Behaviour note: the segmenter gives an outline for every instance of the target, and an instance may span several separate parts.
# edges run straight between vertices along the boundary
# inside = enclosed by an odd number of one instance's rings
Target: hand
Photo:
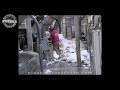
[[[48,40],[51,40],[51,38],[48,38]]]

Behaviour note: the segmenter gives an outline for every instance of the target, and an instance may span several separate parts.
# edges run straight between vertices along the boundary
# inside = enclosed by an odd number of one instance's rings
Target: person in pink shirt
[[[54,51],[55,50],[58,55],[60,55],[59,44],[59,39],[58,30],[52,27],[50,29],[50,37],[52,41],[53,47]]]

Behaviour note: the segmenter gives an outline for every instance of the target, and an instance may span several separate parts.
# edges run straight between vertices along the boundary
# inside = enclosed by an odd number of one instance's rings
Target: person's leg
[[[47,49],[46,53],[46,57],[48,61],[49,59],[49,51]]]
[[[49,50],[45,50],[44,52],[45,56],[45,59],[48,60],[49,60],[48,51]]]
[[[59,46],[59,42],[57,41],[58,42],[54,42],[53,45],[54,49],[58,55],[60,55]]]
[[[59,41],[57,41],[57,49],[60,56],[61,53],[60,48]]]
[[[50,46],[49,55],[50,59],[53,60],[53,44],[48,45]]]

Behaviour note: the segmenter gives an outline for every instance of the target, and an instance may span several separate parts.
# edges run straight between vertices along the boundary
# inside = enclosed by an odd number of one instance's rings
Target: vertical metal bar
[[[93,58],[95,67],[94,70],[95,68],[95,73],[96,75],[100,75],[101,73],[101,63],[99,62],[101,62],[100,58],[101,60],[100,47],[100,39],[98,33],[99,35],[99,31],[93,30],[93,36],[94,40],[93,38],[94,42],[94,49]]]
[[[76,45],[77,59],[77,66],[80,67],[81,67],[81,54],[80,50],[81,52],[80,47],[80,35],[79,31],[80,33],[80,28],[78,16],[76,16],[78,15],[74,16],[74,23],[76,28],[75,29],[75,33],[76,41]]]
[[[26,25],[27,37],[28,49],[28,51],[33,51],[33,43],[32,34],[31,23],[31,19],[28,15],[27,17],[26,20]]]

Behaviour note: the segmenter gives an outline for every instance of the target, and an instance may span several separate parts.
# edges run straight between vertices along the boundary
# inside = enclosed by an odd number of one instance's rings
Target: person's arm
[[[53,37],[52,33],[51,32],[50,35],[50,39],[52,43]]]
[[[54,34],[50,33],[50,39],[53,40],[53,35]]]

